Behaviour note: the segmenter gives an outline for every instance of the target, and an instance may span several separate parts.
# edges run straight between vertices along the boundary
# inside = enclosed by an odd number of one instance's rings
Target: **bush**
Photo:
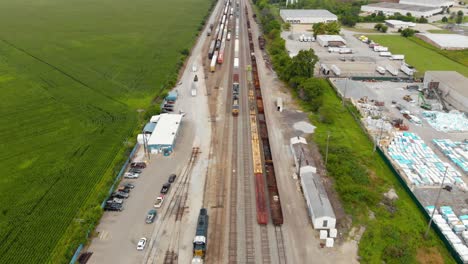
[[[416,32],[416,31],[412,29],[407,28],[402,30],[401,31],[401,35],[404,37],[409,37],[413,36]]]

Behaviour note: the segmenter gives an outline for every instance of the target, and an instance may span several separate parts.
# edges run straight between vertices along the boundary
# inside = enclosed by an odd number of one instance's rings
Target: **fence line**
[[[397,168],[390,160],[386,155],[384,150],[379,146],[377,146],[377,151],[379,155],[390,169],[395,176],[406,192],[415,203],[420,211],[423,215],[427,222],[431,217],[427,212],[424,207],[417,198],[411,190]],[[440,239],[445,245],[448,250],[457,263],[462,264],[464,263],[461,257],[444,235],[438,226],[433,221],[431,225],[432,228]],[[367,130],[362,122],[348,106],[345,107],[362,129],[369,138],[369,139],[374,140],[372,136],[367,132]],[[336,94],[343,99],[346,100],[338,91],[334,84],[328,80],[328,81],[334,89]]]

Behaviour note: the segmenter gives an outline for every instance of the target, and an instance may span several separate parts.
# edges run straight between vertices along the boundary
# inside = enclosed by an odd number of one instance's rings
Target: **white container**
[[[234,58],[234,68],[237,69],[239,68],[239,59],[238,58]]]
[[[332,238],[327,238],[326,241],[326,247],[330,248],[334,246],[334,239]]]
[[[384,57],[391,57],[392,55],[392,53],[391,52],[387,52],[383,51],[384,52],[379,52],[379,56]]]
[[[320,239],[327,239],[327,235],[328,236],[327,230],[320,230]]]
[[[400,54],[394,54],[396,55],[392,55],[391,58],[393,60],[404,60],[405,56]]]
[[[376,69],[377,72],[383,75],[385,74],[385,68],[384,68],[380,66],[379,65]]]
[[[195,89],[191,89],[191,96],[194,97],[197,95],[197,90]]]
[[[332,238],[336,238],[337,236],[337,229],[330,229],[329,232],[329,237]]]

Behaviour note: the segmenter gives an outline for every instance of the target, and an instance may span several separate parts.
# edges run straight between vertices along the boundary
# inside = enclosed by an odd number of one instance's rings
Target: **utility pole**
[[[343,95],[342,100],[343,108],[345,104],[345,100],[347,91],[348,82],[348,78],[346,78],[345,81],[345,89]]]
[[[381,119],[381,125],[380,130],[378,138],[377,136],[374,142],[374,147],[373,151],[375,152],[380,141],[383,133],[383,129],[384,121],[385,120]]]
[[[425,238],[427,239],[428,233],[430,229],[431,225],[433,221],[433,217],[435,213],[436,208],[437,209],[440,196],[441,192],[442,189],[444,184],[448,169],[448,166],[446,166],[446,170],[445,170],[441,185],[440,186],[436,200],[434,206],[434,211],[433,209],[427,228],[424,237]]]
[[[325,165],[326,167],[328,159],[329,143],[330,133],[331,132],[327,131],[327,139],[326,152]]]

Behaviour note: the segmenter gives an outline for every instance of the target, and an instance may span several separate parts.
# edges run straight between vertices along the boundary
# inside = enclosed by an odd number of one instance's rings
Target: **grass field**
[[[77,212],[87,203],[90,208],[96,209],[102,200],[88,198],[102,198],[102,193],[108,190],[110,178],[115,175],[114,168],[123,155],[127,139],[131,139],[138,124],[137,109],[148,107],[152,98],[160,93],[165,82],[175,74],[175,67],[181,56],[180,51],[193,43],[197,31],[211,4],[212,0],[70,0],[66,1],[56,0],[0,0],[0,84],[2,101],[0,108],[0,164],[2,171],[0,183],[0,263],[25,263],[66,262],[65,258],[58,257],[51,261],[52,252],[58,256],[69,255],[71,248],[76,249],[77,241],[63,236],[71,225],[83,225],[84,230],[92,226],[85,211]],[[59,241],[66,246],[60,249],[56,248]]]
[[[374,35],[371,39],[385,46],[388,46],[393,54],[404,54],[406,62],[415,67],[419,71],[417,76],[422,76],[424,72],[429,70],[444,71],[456,71],[468,77],[468,69],[467,65],[468,61],[468,51],[443,51],[431,46],[423,41],[413,37],[409,39],[400,36],[380,35]]]
[[[446,248],[433,232],[426,241],[423,237],[426,225],[424,217],[380,156],[373,149],[372,143],[347,109],[343,107],[341,101],[331,87],[330,87],[324,91],[323,106],[319,114],[311,114],[311,120],[317,128],[314,133],[313,138],[324,156],[326,149],[327,135],[330,131],[329,152],[327,167],[329,174],[334,180],[336,189],[344,205],[345,210],[352,218],[354,225],[361,225],[367,228],[359,243],[359,253],[361,263],[427,263],[427,259],[434,263],[454,263]],[[399,197],[396,202],[389,202],[384,199],[383,193],[388,192],[390,188],[394,188]]]

